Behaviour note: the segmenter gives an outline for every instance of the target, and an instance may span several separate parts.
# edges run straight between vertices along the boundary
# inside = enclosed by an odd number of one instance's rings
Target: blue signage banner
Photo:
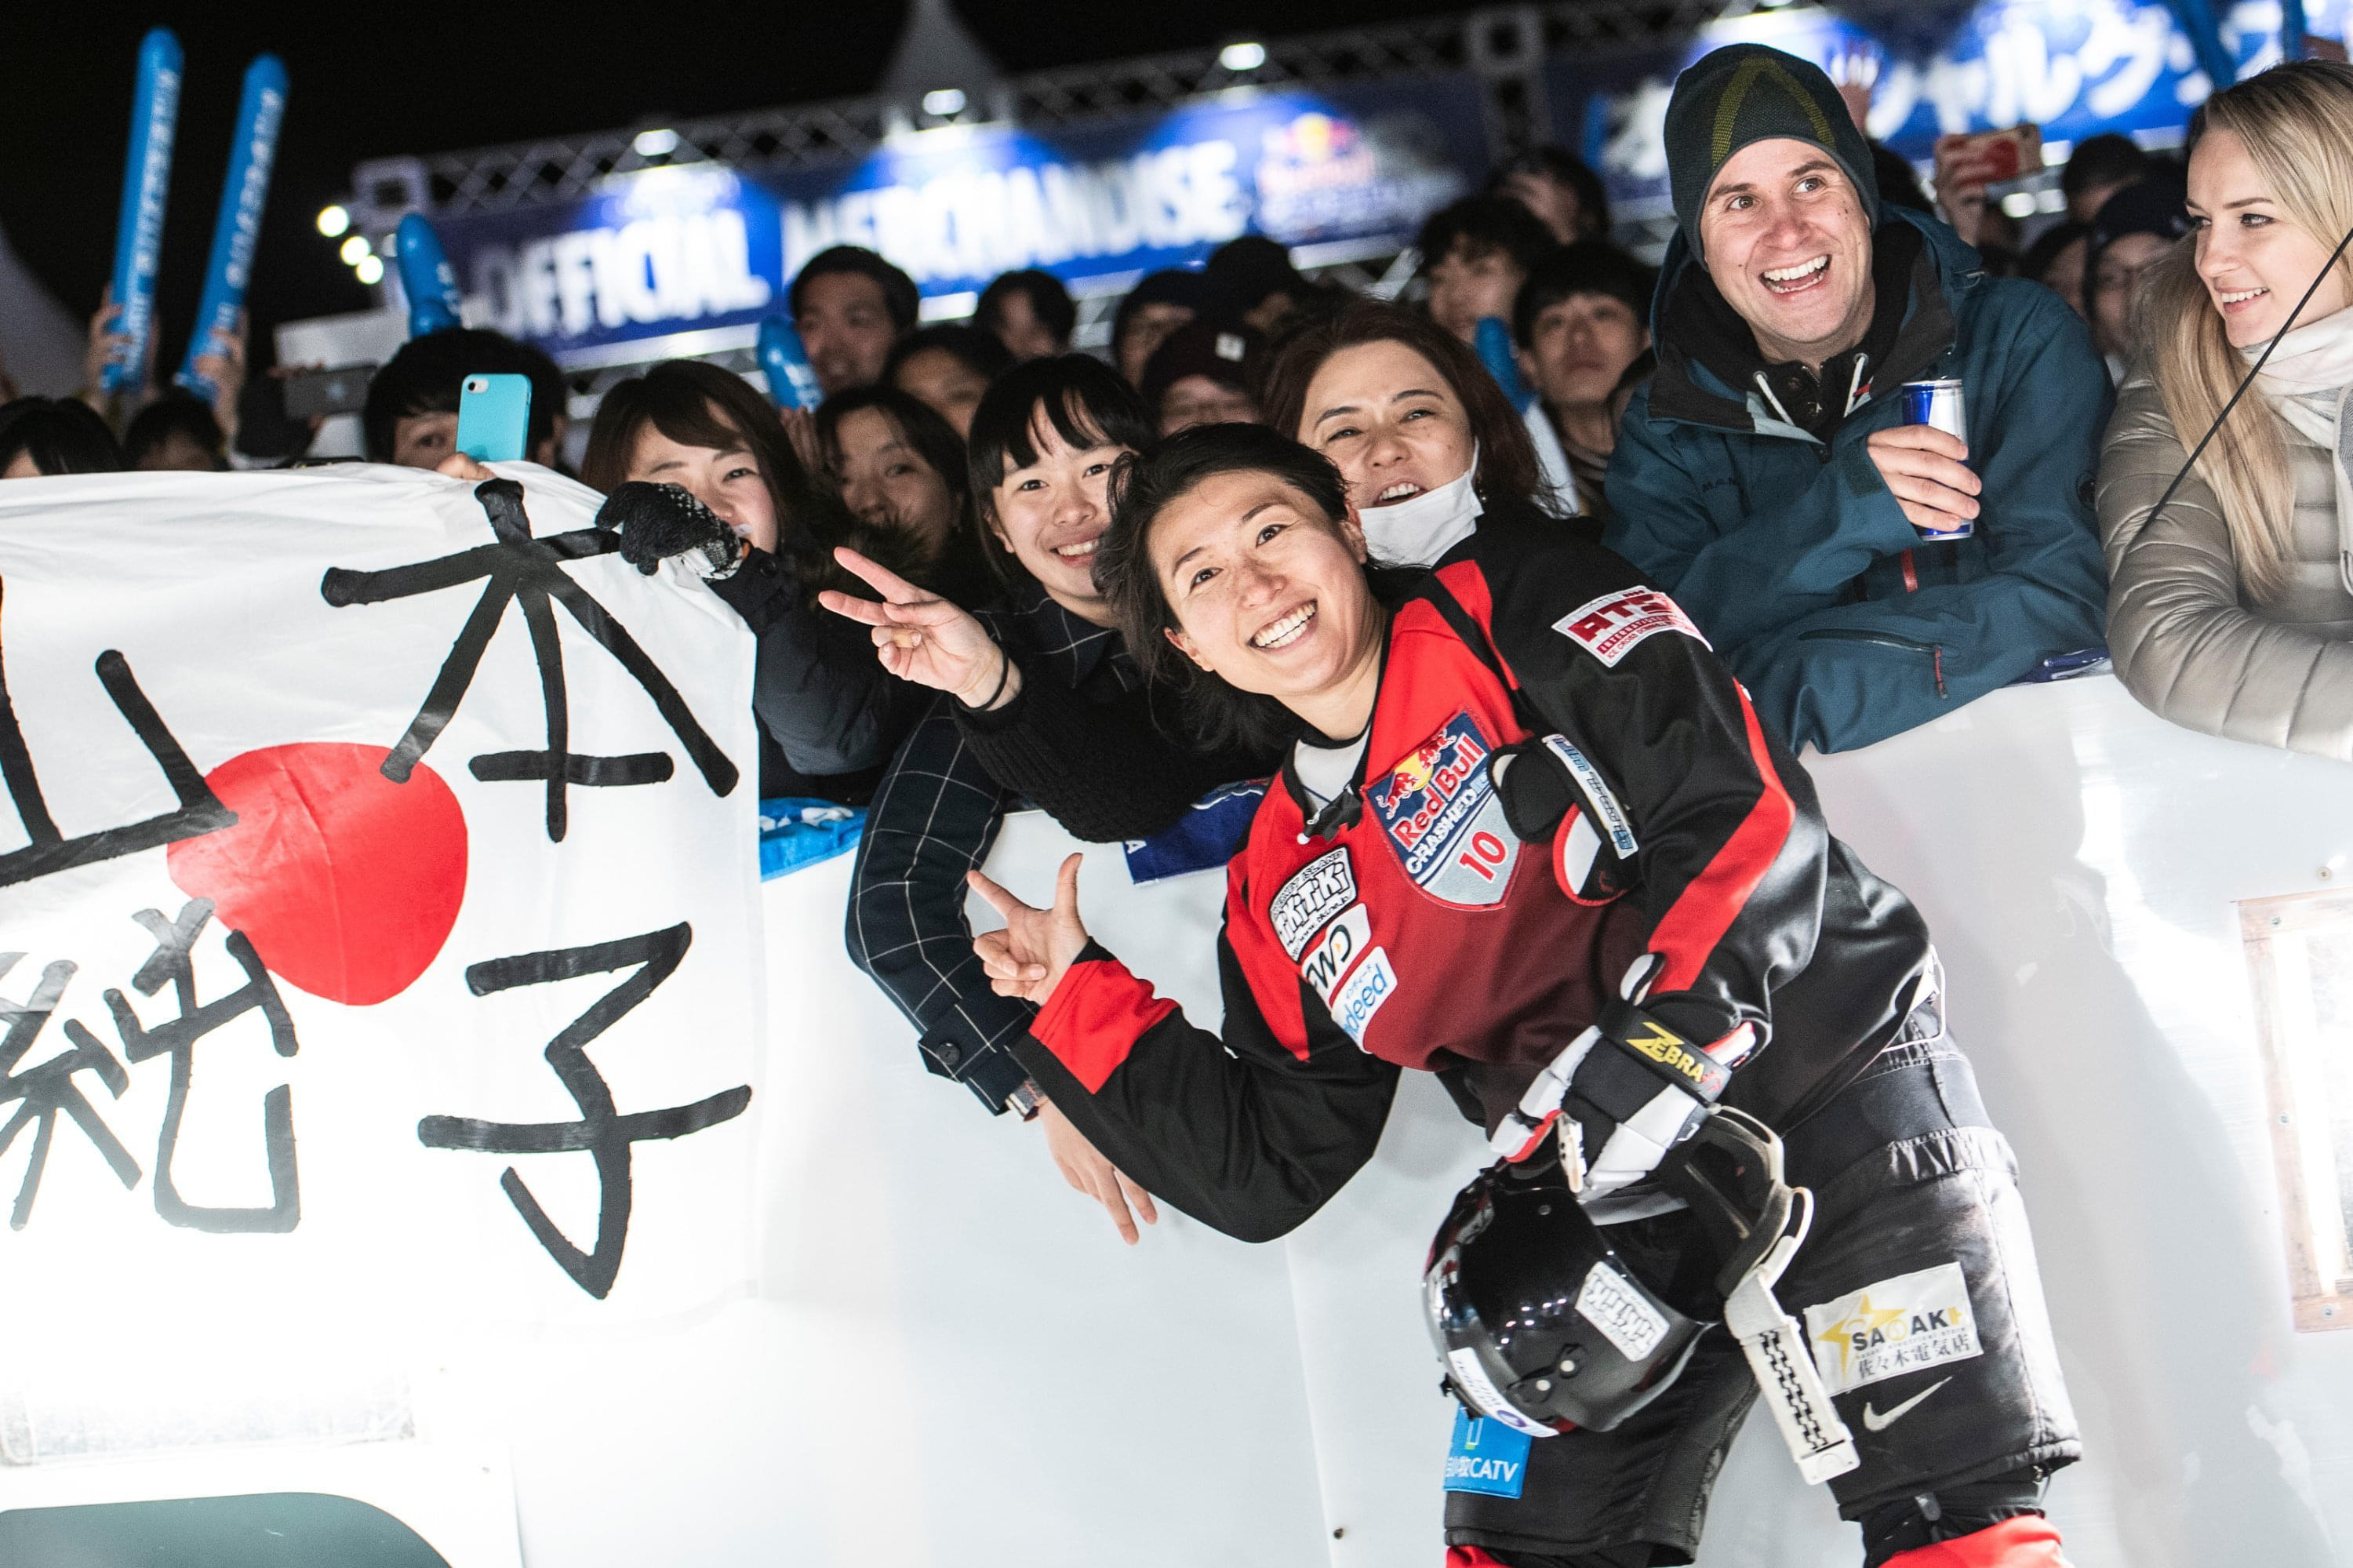
[[[2212,88],[2191,43],[2162,0],[1987,0],[1976,6],[1871,16],[1867,26],[1812,6],[1759,11],[1707,26],[1684,46],[1613,58],[1606,64],[1556,62],[1546,73],[1554,122],[1566,141],[1573,138],[1630,214],[1667,206],[1662,121],[1675,74],[1708,51],[1733,42],[1763,42],[1821,64],[1835,80],[1870,82],[1869,132],[1911,161],[1926,162],[1937,135],[2035,122],[2047,142],[2077,142],[2101,132],[2178,132]],[[2278,60],[2281,12],[2277,0],[2246,0],[2223,11],[2221,39],[2243,76]],[[2342,37],[2353,0],[2313,0],[2308,8],[2312,33]]]
[[[927,298],[972,292],[1006,270],[1041,267],[1079,286],[1200,261],[1219,244],[1250,231],[1294,246],[1404,244],[1426,213],[1472,188],[1488,162],[1481,94],[1469,75],[1306,90],[1236,90],[1149,117],[1043,132],[1006,125],[953,126],[900,135],[855,165],[754,177],[715,164],[658,168],[616,176],[584,201],[434,219],[476,321],[572,356],[676,333],[748,324],[782,307],[787,281],[810,255],[838,242],[871,247],[908,270]]]

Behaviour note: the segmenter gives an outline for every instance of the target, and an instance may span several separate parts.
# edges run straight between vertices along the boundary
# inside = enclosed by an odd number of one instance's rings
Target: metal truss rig
[[[954,115],[927,115],[914,103],[881,97],[850,99],[670,123],[680,141],[667,154],[644,156],[634,146],[637,126],[427,156],[373,160],[353,170],[355,205],[367,228],[386,227],[407,210],[455,215],[575,200],[609,175],[674,163],[718,161],[752,173],[849,163],[866,155],[894,132],[955,123],[1008,121],[1036,128],[1100,121],[1168,108],[1202,94],[1241,86],[1323,85],[1470,70],[1483,81],[1490,148],[1499,158],[1551,134],[1540,71],[1549,58],[1607,56],[1686,36],[1727,10],[1747,10],[1750,0],[1569,0],[1556,4],[1493,7],[1456,16],[1269,41],[1264,63],[1248,71],[1228,70],[1214,48],[1061,69],[1011,79],[976,97]]]

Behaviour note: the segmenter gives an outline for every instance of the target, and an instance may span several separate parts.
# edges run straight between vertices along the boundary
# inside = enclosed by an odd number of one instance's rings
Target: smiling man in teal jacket
[[[1675,594],[1792,747],[1850,749],[1903,732],[2037,669],[2046,658],[2100,645],[2106,586],[2091,504],[2100,438],[2113,405],[2108,378],[2080,318],[2041,285],[1985,276],[1976,253],[1941,222],[1879,204],[1870,151],[1826,76],[1812,64],[1760,45],[1715,50],[1681,75],[1668,111],[1665,142],[1679,229],[1667,252],[1655,309],[1659,370],[1631,401],[1606,482],[1614,518],[1605,541]],[[1965,387],[1968,442],[1903,418],[1902,383],[1950,377]],[[1928,539],[1967,524],[1968,537]]]

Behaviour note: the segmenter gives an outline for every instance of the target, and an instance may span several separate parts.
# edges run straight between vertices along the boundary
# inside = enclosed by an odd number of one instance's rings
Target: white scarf
[[[1478,469],[1478,450],[1475,445],[1469,468],[1455,480],[1396,503],[1359,509],[1359,516],[1371,554],[1380,562],[1399,566],[1431,566],[1458,542],[1471,535],[1483,509],[1473,484]]]
[[[2257,379],[2272,408],[2282,420],[2334,456],[2332,463],[2341,577],[2348,591],[2353,591],[2353,420],[2348,420],[2348,403],[2353,403],[2353,309],[2341,309],[2330,316],[2296,328],[2281,337]],[[2241,351],[2252,361],[2263,352],[2259,344]]]

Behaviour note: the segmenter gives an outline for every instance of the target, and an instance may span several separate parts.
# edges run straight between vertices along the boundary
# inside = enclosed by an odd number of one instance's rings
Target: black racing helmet
[[[1641,1409],[1673,1383],[1715,1320],[1722,1297],[1788,1227],[1795,1193],[1781,1181],[1779,1145],[1768,1129],[1736,1112],[1717,1111],[1662,1171],[1659,1186],[1685,1200],[1714,1287],[1696,1299],[1682,1280],[1662,1278],[1657,1260],[1634,1261],[1587,1214],[1556,1160],[1497,1162],[1459,1193],[1432,1245],[1425,1274],[1424,1308],[1451,1389],[1471,1411],[1537,1437],[1578,1428],[1609,1431]]]

